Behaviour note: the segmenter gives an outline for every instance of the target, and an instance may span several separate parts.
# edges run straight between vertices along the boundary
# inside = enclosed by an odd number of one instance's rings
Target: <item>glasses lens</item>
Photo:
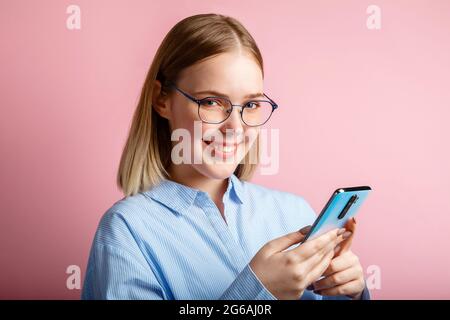
[[[273,111],[272,104],[268,101],[251,101],[246,104],[242,114],[243,120],[247,125],[251,126],[255,126],[264,124],[270,117]]]
[[[225,99],[220,98],[216,97],[207,97],[209,98],[202,99],[200,103],[199,114],[201,119],[206,122],[211,123],[219,123],[225,120],[229,114],[228,112],[231,108],[230,102]]]

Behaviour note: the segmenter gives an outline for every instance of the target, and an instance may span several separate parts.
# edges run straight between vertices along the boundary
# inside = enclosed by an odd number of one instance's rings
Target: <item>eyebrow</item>
[[[194,93],[193,95],[210,94],[217,96],[229,98],[226,94],[222,93],[212,90],[208,90],[204,91],[199,91]],[[265,93],[252,93],[254,94],[249,94],[245,96],[244,95],[244,99],[251,99],[259,97],[265,97],[264,94]]]

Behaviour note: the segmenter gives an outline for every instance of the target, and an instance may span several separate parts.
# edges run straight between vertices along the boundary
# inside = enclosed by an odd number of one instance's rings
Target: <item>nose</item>
[[[241,108],[238,107],[234,107],[231,113],[227,119],[223,124],[222,127],[225,129],[227,129],[242,130],[243,126],[242,118],[241,117]]]

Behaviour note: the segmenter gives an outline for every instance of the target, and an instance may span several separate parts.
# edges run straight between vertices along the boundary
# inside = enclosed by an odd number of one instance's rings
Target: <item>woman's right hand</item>
[[[344,228],[332,230],[314,239],[309,240],[301,245],[289,250],[285,250],[295,244],[300,242],[308,232],[309,226],[300,230],[275,239],[265,244],[257,253],[250,262],[250,266],[253,271],[266,288],[278,299],[282,300],[287,299],[298,299],[302,296],[305,289],[319,278],[327,268],[335,253],[335,248],[344,240],[350,237],[351,233]]]

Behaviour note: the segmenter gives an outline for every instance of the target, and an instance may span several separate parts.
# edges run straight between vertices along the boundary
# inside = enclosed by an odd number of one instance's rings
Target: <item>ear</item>
[[[167,100],[168,96],[167,92],[162,91],[162,86],[160,81],[159,80],[155,80],[153,87],[152,98],[152,106],[155,111],[162,117],[167,119],[170,120],[171,116],[171,110],[170,105]]]

